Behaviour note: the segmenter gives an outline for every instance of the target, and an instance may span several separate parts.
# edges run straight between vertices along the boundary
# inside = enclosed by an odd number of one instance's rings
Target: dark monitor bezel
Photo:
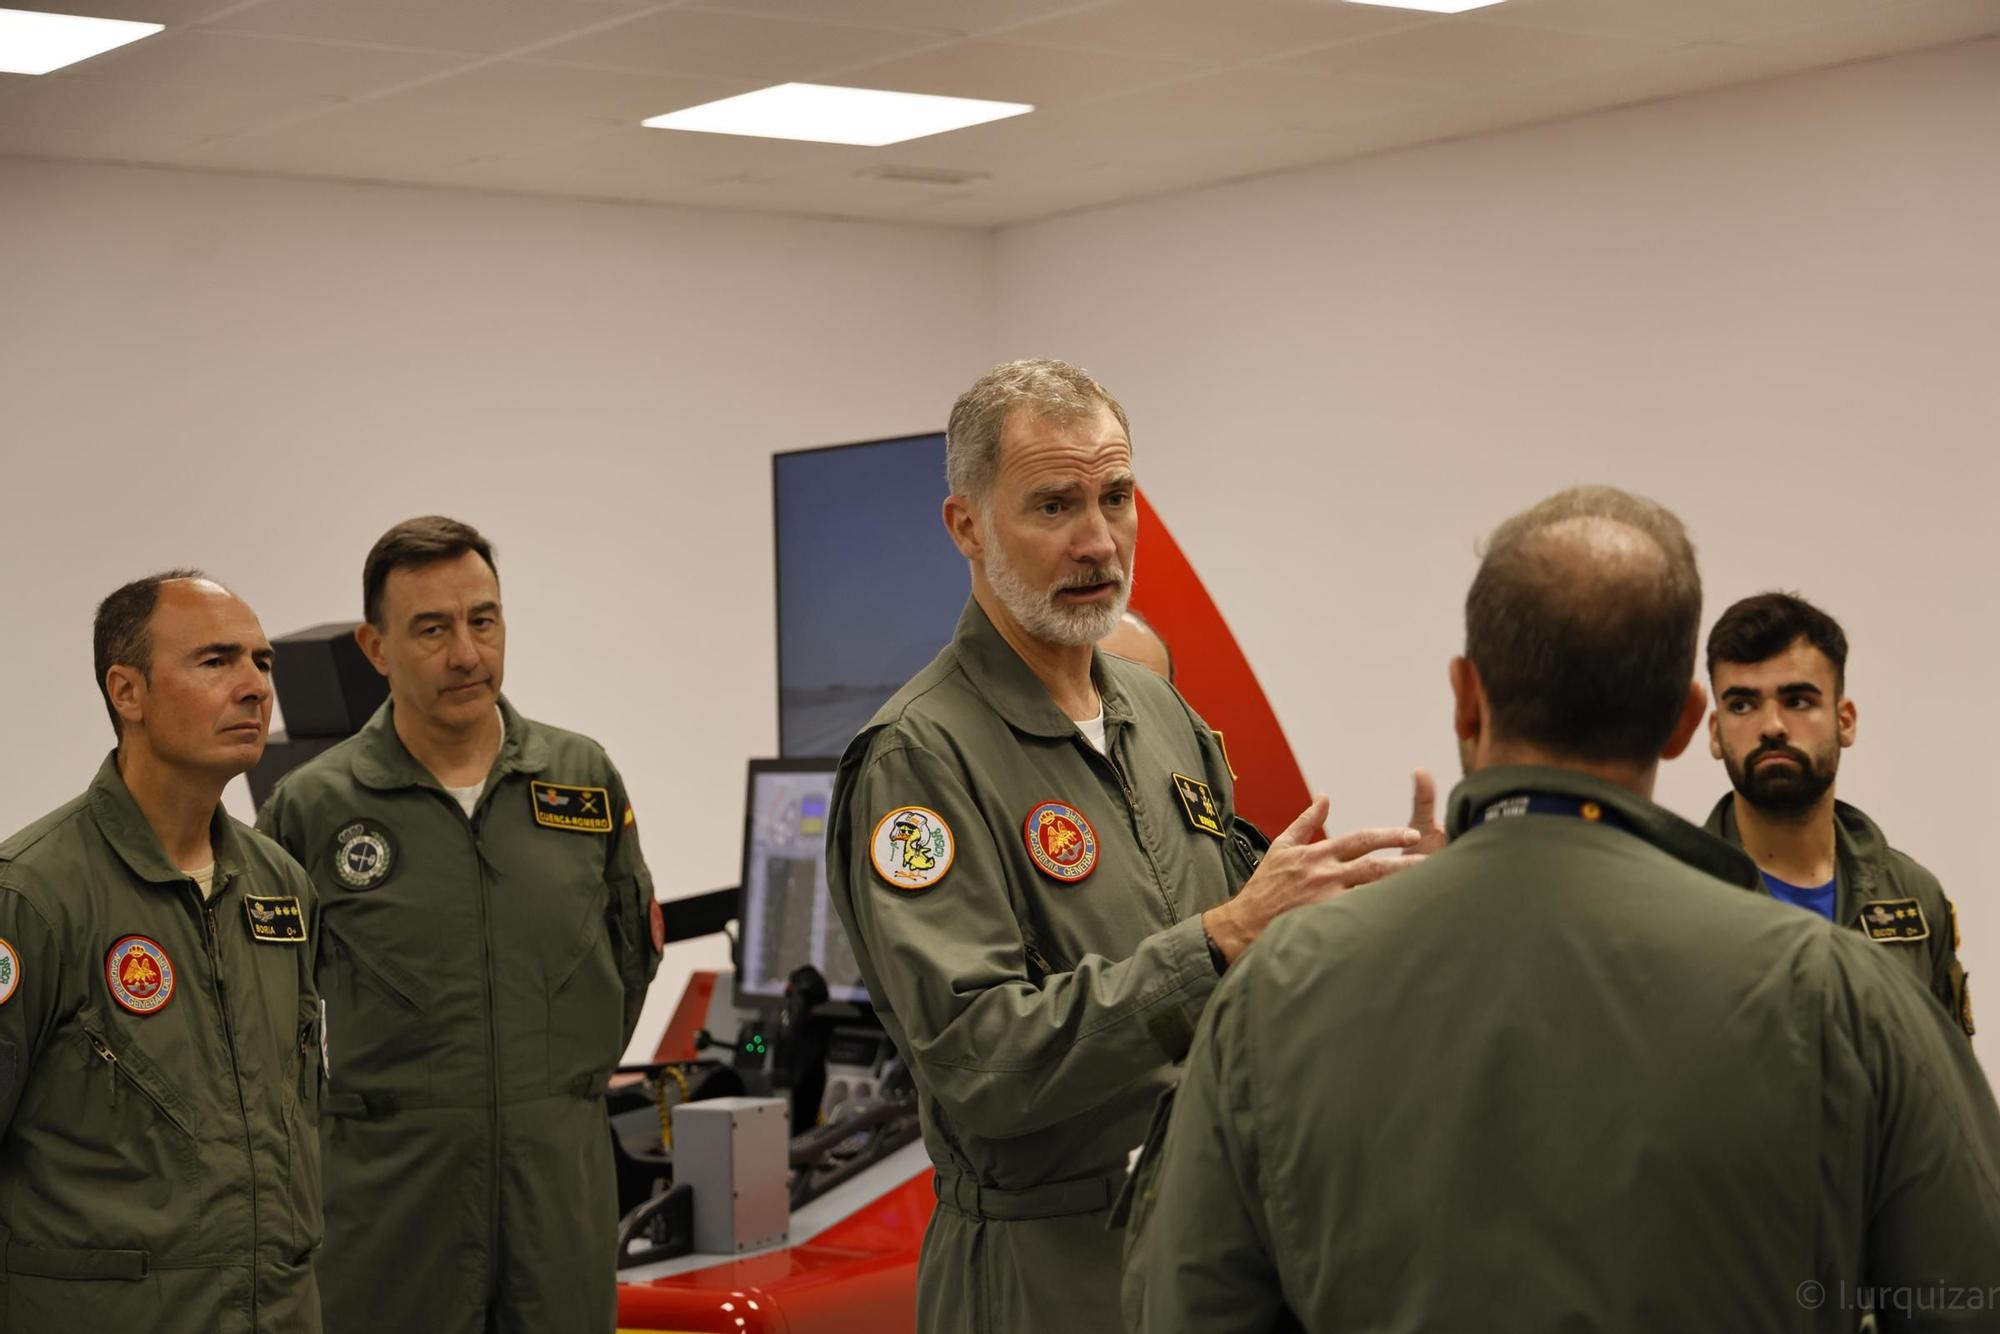
[[[744,960],[750,912],[749,891],[754,828],[754,804],[759,776],[768,773],[836,773],[839,756],[752,758],[747,765],[744,793],[743,828],[739,875],[738,927],[732,950],[732,986],[735,1003],[739,1009],[768,1009],[783,1006],[782,992],[775,996],[748,990],[745,986]],[[863,983],[860,988],[862,995],[858,1002],[836,995],[835,1000],[865,1006],[870,1003]],[[832,820],[831,802],[827,819]]]

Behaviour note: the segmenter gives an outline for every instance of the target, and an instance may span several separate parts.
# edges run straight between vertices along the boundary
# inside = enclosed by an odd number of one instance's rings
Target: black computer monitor
[[[886,700],[948,643],[969,591],[966,563],[945,531],[940,510],[947,494],[942,433],[776,454],[773,463],[780,753],[789,756],[838,754]]]
[[[789,974],[802,964],[812,963],[826,977],[831,1000],[865,1005],[869,999],[853,953],[831,903],[825,872],[825,840],[837,760],[824,758],[755,759],[749,763],[736,968],[736,990],[739,1003],[752,1004],[781,1002]]]

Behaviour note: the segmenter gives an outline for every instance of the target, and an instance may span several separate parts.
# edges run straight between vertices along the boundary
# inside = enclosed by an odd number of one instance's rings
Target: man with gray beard
[[[828,885],[877,1009],[914,1075],[939,1199],[919,1263],[918,1328],[925,1333],[1116,1328],[1122,1235],[1111,1223],[1129,1157],[1222,972],[1279,914],[1412,864],[1441,837],[1424,777],[1410,827],[1365,830],[1316,843],[1328,811],[1322,796],[1271,844],[1233,811],[1231,773],[1216,738],[1165,679],[1093,647],[1120,620],[1129,592],[1137,527],[1132,451],[1124,409],[1088,374],[1058,361],[1018,361],[992,369],[959,398],[948,423],[946,526],[970,565],[972,594],[951,644],[883,707],[842,756],[828,846]]]

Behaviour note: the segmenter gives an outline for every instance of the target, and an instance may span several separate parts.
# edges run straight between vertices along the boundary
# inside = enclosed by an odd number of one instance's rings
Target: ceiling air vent
[[[860,173],[864,177],[894,182],[943,187],[956,187],[991,179],[991,173],[911,166],[888,165]]]

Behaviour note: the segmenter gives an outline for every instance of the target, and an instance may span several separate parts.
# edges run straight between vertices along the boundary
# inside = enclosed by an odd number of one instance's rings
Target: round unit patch
[[[169,1002],[175,990],[175,971],[170,959],[162,947],[150,938],[134,935],[121,938],[111,947],[106,959],[106,980],[113,998],[125,1010],[141,1016],[156,1013]]]
[[[335,876],[344,887],[355,890],[365,890],[378,886],[390,873],[396,861],[395,847],[386,831],[370,823],[358,821],[343,827],[336,835],[332,866]]]
[[[11,998],[18,988],[21,973],[19,956],[14,947],[5,938],[0,938],[0,1005],[4,1005]]]
[[[893,809],[876,825],[871,841],[871,854],[875,870],[890,887],[909,892],[925,890],[943,880],[955,857],[955,839],[944,820],[935,812],[917,805]]]
[[[1081,812],[1064,802],[1050,801],[1034,807],[1024,825],[1024,836],[1028,851],[1038,870],[1063,883],[1079,883],[1093,872],[1097,863],[1098,845],[1094,828]]]

